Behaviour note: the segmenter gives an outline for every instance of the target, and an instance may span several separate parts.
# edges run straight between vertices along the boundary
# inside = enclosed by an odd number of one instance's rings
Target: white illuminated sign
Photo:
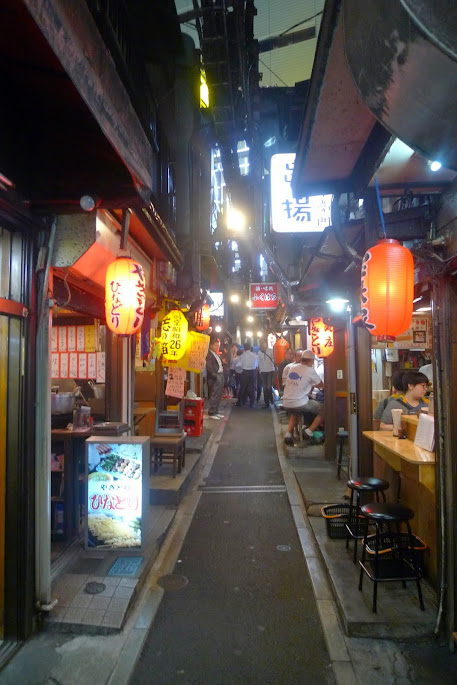
[[[291,182],[295,159],[295,153],[274,154],[271,159],[271,199],[272,229],[277,232],[287,233],[306,232],[321,232],[331,224],[331,205],[332,195],[306,196],[297,200],[292,195]]]

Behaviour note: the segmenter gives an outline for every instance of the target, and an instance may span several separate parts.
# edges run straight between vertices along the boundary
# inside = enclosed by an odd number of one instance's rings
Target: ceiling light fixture
[[[436,172],[440,170],[442,166],[442,164],[438,161],[431,161],[430,164],[430,168],[432,172]]]

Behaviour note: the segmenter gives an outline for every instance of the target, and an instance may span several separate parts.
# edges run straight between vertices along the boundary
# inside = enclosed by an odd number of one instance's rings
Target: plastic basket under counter
[[[332,539],[345,539],[347,534],[346,524],[349,522],[349,516],[350,504],[334,504],[332,505],[326,505],[321,508],[321,515],[326,519],[327,535]],[[360,530],[362,530],[364,517],[360,515],[359,522]],[[355,520],[352,523],[354,526]]]

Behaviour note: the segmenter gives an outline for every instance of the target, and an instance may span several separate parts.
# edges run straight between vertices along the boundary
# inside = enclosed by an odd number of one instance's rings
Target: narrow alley
[[[133,676],[131,684],[200,683],[334,683],[334,679],[309,575],[292,515],[276,451],[276,443],[270,412],[234,408],[226,426],[209,476],[201,487],[202,495],[174,572],[188,579],[188,585],[182,589],[166,592]]]

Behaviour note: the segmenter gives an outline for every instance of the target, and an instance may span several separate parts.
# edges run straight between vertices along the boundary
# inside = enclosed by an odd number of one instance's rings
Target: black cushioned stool
[[[376,502],[363,506],[361,510],[365,518],[362,556],[360,562],[360,568],[359,590],[362,590],[364,572],[374,582],[372,612],[377,613],[377,582],[396,581],[402,581],[404,588],[407,580],[416,582],[417,586],[420,609],[424,610],[420,581],[420,571],[415,544],[415,539],[411,532],[409,521],[414,517],[414,511],[404,505],[396,503],[383,503]],[[375,528],[374,535],[368,535],[370,522]],[[399,529],[403,524],[406,528],[406,534]]]
[[[385,503],[385,496],[384,491],[388,489],[389,485],[388,481],[382,479],[371,477],[360,477],[350,479],[347,484],[351,491],[349,514],[346,526],[347,531],[346,540],[346,548],[348,548],[350,539],[354,539],[354,547],[353,562],[356,563],[357,559],[357,540],[363,538],[363,529],[362,522],[360,518],[361,510],[360,499],[361,493],[374,493],[376,497],[377,502],[379,502],[379,494],[380,492]],[[354,502],[354,492],[356,501]]]
[[[348,431],[343,430],[338,432],[336,436],[338,443],[337,469],[337,479],[340,480],[341,474],[342,462],[343,456],[343,452],[345,439],[347,439],[349,435]]]

